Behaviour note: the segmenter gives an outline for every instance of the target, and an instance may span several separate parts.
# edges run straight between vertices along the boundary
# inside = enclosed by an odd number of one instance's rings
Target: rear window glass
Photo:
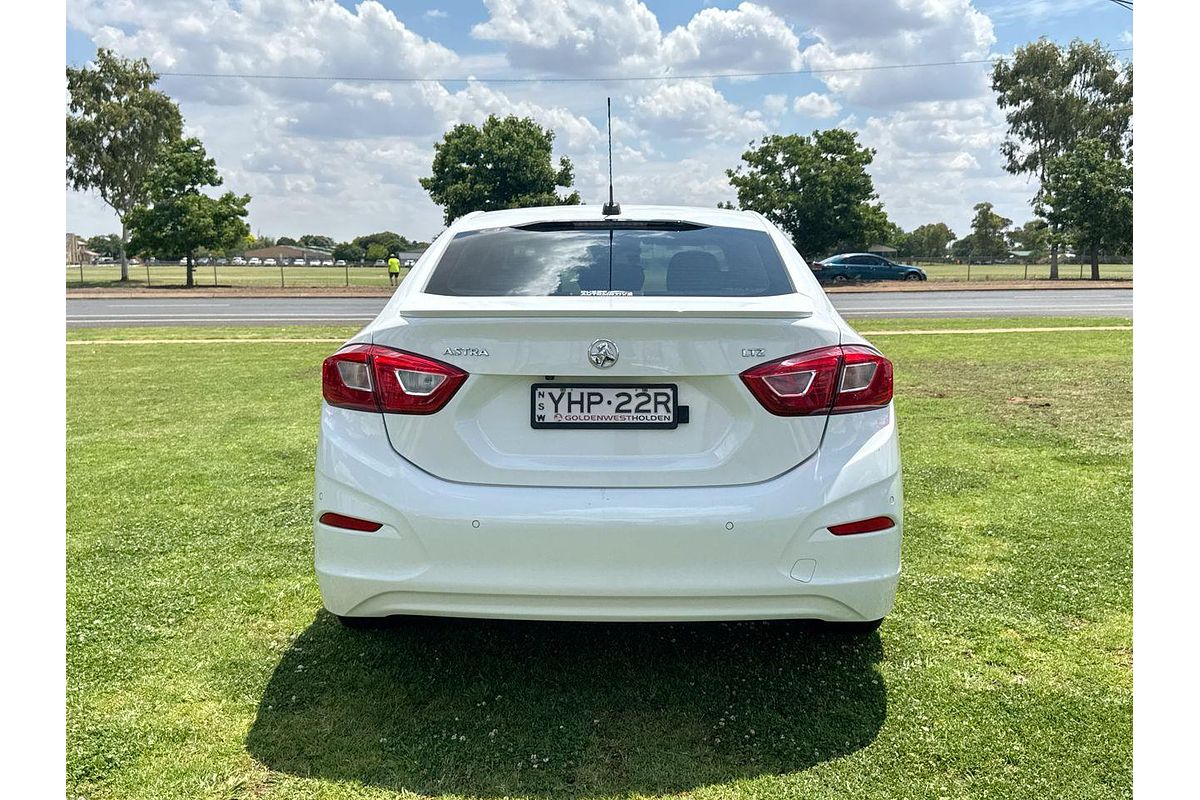
[[[459,296],[556,296],[611,295],[748,297],[787,294],[794,290],[778,252],[768,234],[761,231],[670,222],[628,223],[587,222],[583,223],[550,223],[462,232],[450,241],[424,291],[429,294]]]

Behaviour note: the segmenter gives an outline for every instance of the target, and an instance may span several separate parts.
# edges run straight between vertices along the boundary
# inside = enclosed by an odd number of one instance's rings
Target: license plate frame
[[[681,413],[678,385],[674,383],[617,383],[539,382],[531,385],[530,400],[530,424],[533,429],[618,430],[674,430],[679,426]],[[611,393],[627,390],[633,392],[643,391],[666,390],[671,393],[671,417],[669,421],[553,421],[549,419],[538,420],[538,403],[539,391],[547,389],[572,390],[605,390]],[[553,412],[543,411],[544,417],[550,417]]]

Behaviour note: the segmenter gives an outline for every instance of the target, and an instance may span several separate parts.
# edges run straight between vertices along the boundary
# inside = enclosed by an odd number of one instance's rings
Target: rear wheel
[[[834,283],[846,283],[849,279],[847,275],[841,274],[835,275],[832,279]]]

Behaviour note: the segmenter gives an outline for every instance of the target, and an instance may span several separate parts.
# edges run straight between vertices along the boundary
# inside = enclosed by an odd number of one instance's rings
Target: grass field
[[[1131,795],[1131,333],[1122,331],[878,337],[896,367],[907,504],[904,572],[896,608],[877,635],[855,644],[792,624],[578,625],[433,620],[371,632],[347,632],[322,611],[311,567],[310,508],[321,360],[336,344],[93,344],[97,338],[342,337],[352,329],[69,330],[67,404],[67,797],[97,798],[240,798],[477,797],[902,798],[1111,798]],[[862,330],[1128,324],[1128,320],[869,320]]]
[[[194,276],[197,286],[271,287],[388,286],[385,267],[308,267],[284,266],[282,275],[279,267],[261,266],[216,266],[197,267]],[[1027,274],[1024,265],[974,265],[969,268],[965,265],[921,265],[931,281],[987,281],[1031,279],[1047,279],[1048,265],[1030,265]],[[134,287],[164,287],[185,285],[186,269],[178,265],[157,265],[149,267],[139,265],[130,267],[130,284]],[[118,265],[84,266],[81,274],[79,266],[66,268],[66,287],[71,288],[99,288],[120,286]],[[1102,264],[1101,277],[1106,279],[1132,280],[1132,264]],[[1078,264],[1061,264],[1060,276],[1066,280],[1080,277]],[[1090,277],[1090,266],[1084,265],[1083,277]],[[400,274],[408,275],[405,267]]]
[[[210,266],[197,266],[193,273],[196,286],[268,287],[275,288],[287,287],[362,286],[389,286],[386,267],[348,267],[284,266],[282,272],[278,266],[218,266]],[[130,266],[128,287],[178,287],[186,284],[186,267],[176,264]],[[80,268],[76,266],[66,268],[66,287],[71,288],[99,288],[121,286],[119,265],[97,265]],[[406,276],[408,271],[407,267],[401,269],[401,277]]]
[[[1032,264],[1027,268],[1021,264],[962,265],[956,264],[919,265],[927,274],[929,281],[1006,281],[1027,279],[1034,280],[1043,280],[1049,278],[1049,264]],[[1133,280],[1133,264],[1100,264],[1100,278],[1107,280]],[[1090,264],[1059,263],[1060,279],[1071,279],[1090,278]]]

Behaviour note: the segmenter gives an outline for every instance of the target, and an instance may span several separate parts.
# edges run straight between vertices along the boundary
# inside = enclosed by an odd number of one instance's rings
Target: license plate
[[[531,404],[531,424],[533,428],[580,428],[675,429],[679,422],[678,392],[676,384],[577,384],[540,383],[532,385]]]

